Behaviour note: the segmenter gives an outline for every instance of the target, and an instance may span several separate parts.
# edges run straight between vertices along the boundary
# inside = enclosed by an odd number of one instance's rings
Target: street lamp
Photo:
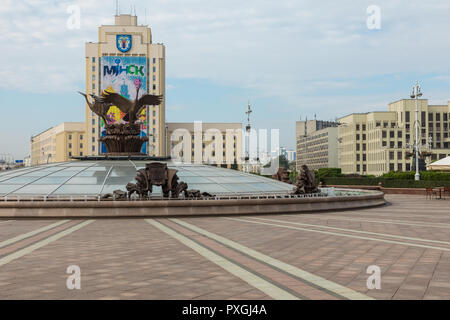
[[[418,81],[416,81],[416,83],[413,88],[413,91],[410,97],[416,100],[415,121],[416,130],[415,131],[415,143],[414,145],[416,169],[415,180],[418,181],[420,180],[419,165],[419,146],[418,142],[419,138],[419,130],[418,109],[418,100],[422,95]]]

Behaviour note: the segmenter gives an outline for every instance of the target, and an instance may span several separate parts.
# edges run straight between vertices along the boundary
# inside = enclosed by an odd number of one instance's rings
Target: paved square
[[[450,299],[450,200],[428,200],[421,196],[386,195],[389,205],[366,209],[304,214],[166,219],[42,220],[0,220],[0,299]],[[65,273],[70,265],[80,266],[81,289],[68,289],[66,283],[71,274]],[[367,280],[370,275],[365,271],[373,265],[381,269],[381,289],[367,289]]]

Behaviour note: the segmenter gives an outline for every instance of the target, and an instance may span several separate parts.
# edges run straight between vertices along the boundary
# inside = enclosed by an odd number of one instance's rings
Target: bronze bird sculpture
[[[109,109],[112,105],[111,103],[107,103],[103,101],[102,101],[101,97],[91,94],[90,95],[94,100],[93,104],[89,101],[87,95],[81,92],[79,92],[80,94],[84,96],[88,105],[92,112],[102,118],[106,125],[108,123],[107,120],[107,113]]]
[[[133,101],[131,101],[117,93],[113,93],[106,91],[104,91],[101,98],[101,102],[105,103],[109,103],[119,108],[122,112],[127,113],[122,120],[127,121],[130,123],[134,123],[137,119],[143,108],[147,105],[160,105],[162,101],[162,96],[159,96],[147,94],[139,98],[139,90],[141,86],[140,80],[136,79],[134,83],[136,87],[136,99]]]

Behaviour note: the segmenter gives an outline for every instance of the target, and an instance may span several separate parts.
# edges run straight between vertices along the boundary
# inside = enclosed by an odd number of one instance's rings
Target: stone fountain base
[[[107,135],[98,139],[102,142],[104,142],[107,150],[107,154],[114,156],[142,155],[141,151],[142,145],[150,139],[147,137],[140,137],[140,124],[118,123],[120,124],[110,124],[106,125]]]

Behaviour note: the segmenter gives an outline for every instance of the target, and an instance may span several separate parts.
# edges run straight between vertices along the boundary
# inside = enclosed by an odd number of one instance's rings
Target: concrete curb
[[[307,212],[352,209],[383,205],[385,204],[384,193],[379,191],[370,191],[358,190],[367,193],[362,195],[323,198],[315,197],[275,199],[241,199],[219,200],[162,200],[140,201],[75,201],[19,202],[0,202],[0,218],[115,218],[197,216],[232,215],[265,214]]]

